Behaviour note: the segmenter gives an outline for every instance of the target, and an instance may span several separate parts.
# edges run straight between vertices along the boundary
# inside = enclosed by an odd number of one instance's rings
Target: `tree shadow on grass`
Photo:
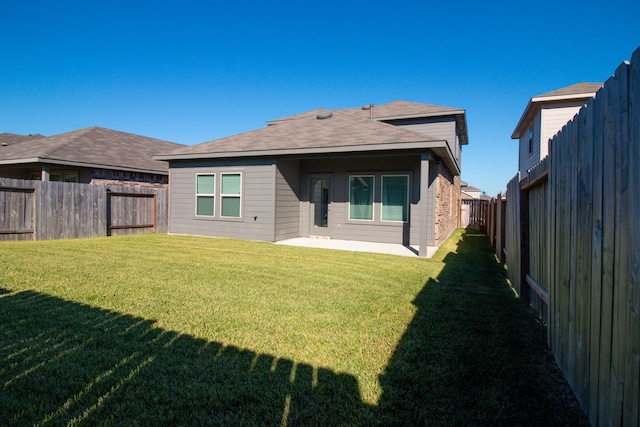
[[[535,316],[513,295],[484,235],[466,230],[455,251],[445,255],[445,267],[437,278],[429,280],[414,301],[417,310],[380,379],[383,392],[377,407],[362,402],[355,377],[269,355],[199,339],[154,327],[154,321],[84,305],[31,291],[13,292],[0,288],[0,425],[67,425],[71,423],[109,425],[555,425],[589,425],[545,347],[544,326],[535,323]]]

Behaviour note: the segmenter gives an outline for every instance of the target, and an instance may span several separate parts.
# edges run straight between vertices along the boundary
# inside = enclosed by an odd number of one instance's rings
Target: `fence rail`
[[[532,303],[548,326],[548,341],[556,360],[593,426],[610,425],[640,426],[640,49],[637,49],[630,63],[622,63],[599,92],[549,143],[549,157],[527,173],[526,180],[517,175],[508,183],[504,227],[499,224],[500,209],[496,208],[490,222],[497,253],[501,256],[500,242],[504,240],[504,250],[509,279],[522,298]]]
[[[118,186],[109,186],[56,182],[19,180],[4,178],[0,178],[0,240],[44,240],[155,232],[166,232],[168,224],[168,191],[163,188],[145,188]]]

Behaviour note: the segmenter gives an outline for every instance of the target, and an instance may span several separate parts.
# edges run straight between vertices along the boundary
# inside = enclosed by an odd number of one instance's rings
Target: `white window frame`
[[[220,190],[220,200],[219,207],[220,213],[219,217],[226,219],[241,219],[243,216],[243,173],[238,171],[232,172],[221,172],[220,175],[219,192]],[[239,187],[240,193],[238,194],[229,194],[223,193],[223,177],[226,175],[239,175],[240,179]],[[229,216],[223,215],[222,207],[224,198],[239,198],[239,216]]]
[[[410,174],[381,174],[380,181],[381,190],[380,197],[380,218],[381,222],[390,223],[408,223],[409,219],[410,199]],[[406,197],[405,206],[407,210],[405,220],[387,220],[383,219],[384,201],[384,177],[402,177],[406,178],[407,188],[407,192]]]
[[[196,217],[203,218],[215,218],[216,208],[216,188],[217,182],[216,173],[208,172],[203,172],[201,173],[196,173],[195,186],[195,201],[194,212]],[[198,193],[198,176],[213,176],[214,184],[213,193]],[[213,210],[212,215],[206,215],[198,214],[198,197],[209,197],[213,198]]]
[[[347,219],[348,221],[369,222],[375,222],[375,205],[376,178],[376,174],[368,173],[364,173],[362,174],[348,174],[348,200]],[[351,179],[357,177],[362,177],[360,178],[368,177],[372,178],[372,188],[371,215],[371,219],[359,219],[351,218]]]

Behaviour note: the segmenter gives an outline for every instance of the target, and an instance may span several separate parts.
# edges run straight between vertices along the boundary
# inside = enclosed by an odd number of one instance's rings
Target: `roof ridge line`
[[[90,134],[95,131],[100,127],[97,126],[93,126],[83,129],[79,130],[82,131],[87,131],[85,132],[80,132],[77,136],[66,143],[59,146],[50,152],[45,153],[45,156],[49,157],[50,156],[66,147],[67,147],[74,142],[83,137]]]

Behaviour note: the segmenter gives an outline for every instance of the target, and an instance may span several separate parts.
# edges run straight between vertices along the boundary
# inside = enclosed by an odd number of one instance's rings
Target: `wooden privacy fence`
[[[471,199],[467,200],[461,200],[461,210],[460,219],[462,228],[467,228],[487,232],[487,220],[489,216],[490,206],[489,200],[477,199]]]
[[[630,62],[621,64],[597,95],[550,141],[548,157],[528,173],[523,181],[518,174],[508,183],[504,235],[508,277],[523,299],[530,301],[547,323],[549,344],[560,367],[593,425],[640,426],[640,53],[639,48]],[[496,227],[495,241],[500,240],[500,227]]]
[[[506,215],[507,201],[500,193],[497,197],[489,200],[480,199],[466,200],[461,200],[460,217],[460,222],[459,226],[463,228],[473,229],[485,232],[489,238],[491,243],[496,249],[496,254],[499,261],[504,263],[506,254],[505,249],[505,241]]]
[[[116,186],[110,186],[57,182],[19,180],[0,178],[0,240],[45,240],[156,232],[167,232],[168,218],[168,190],[163,188],[147,188]]]

